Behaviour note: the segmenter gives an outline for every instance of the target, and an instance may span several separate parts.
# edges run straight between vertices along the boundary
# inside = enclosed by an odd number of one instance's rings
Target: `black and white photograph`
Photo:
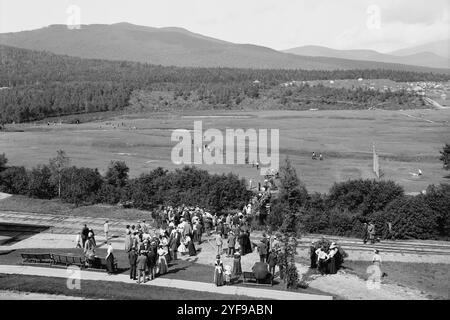
[[[385,300],[450,300],[450,2],[446,0],[97,0],[0,0],[0,300],[0,304],[19,300],[94,301],[138,300],[167,302],[162,312],[177,319],[277,317],[284,302],[287,313],[300,307],[291,301]]]

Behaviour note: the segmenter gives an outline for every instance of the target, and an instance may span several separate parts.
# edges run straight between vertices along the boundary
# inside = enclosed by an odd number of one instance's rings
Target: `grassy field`
[[[47,163],[49,158],[54,156],[57,149],[64,149],[70,157],[73,165],[98,168],[103,173],[111,160],[124,160],[130,168],[131,175],[135,176],[160,166],[172,169],[179,167],[171,162],[171,151],[176,142],[171,142],[171,134],[174,129],[193,129],[194,121],[203,121],[203,129],[216,128],[223,131],[227,128],[237,129],[264,128],[280,130],[280,161],[289,156],[302,180],[310,191],[326,192],[334,182],[357,178],[374,178],[371,168],[372,162],[372,143],[374,143],[380,156],[380,166],[385,178],[394,180],[403,186],[407,192],[420,192],[429,184],[445,182],[442,164],[438,159],[439,151],[450,137],[450,110],[421,110],[393,111],[371,110],[347,111],[320,111],[202,111],[172,114],[157,113],[117,116],[110,119],[75,125],[22,124],[11,127],[0,135],[0,153],[6,153],[11,165],[23,165],[29,168],[41,163]],[[263,179],[252,165],[199,165],[203,168],[218,173],[234,172],[255,182]],[[324,161],[311,161],[312,151],[324,154]],[[424,176],[415,177],[409,173],[415,173],[420,167]]]

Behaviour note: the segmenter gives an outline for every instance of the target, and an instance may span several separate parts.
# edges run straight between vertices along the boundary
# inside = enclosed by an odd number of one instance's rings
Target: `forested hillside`
[[[164,105],[178,106],[172,102],[181,99],[190,107],[195,107],[195,103],[200,103],[203,108],[243,108],[242,103],[247,100],[270,99],[291,109],[298,108],[298,101],[332,103],[333,99],[360,103],[355,108],[365,107],[389,101],[415,102],[418,98],[405,92],[389,93],[376,93],[370,90],[353,90],[303,86],[294,90],[279,87],[283,82],[295,80],[300,81],[324,79],[353,79],[361,77],[367,79],[390,79],[396,81],[444,81],[450,79],[450,74],[417,73],[404,71],[382,70],[337,70],[333,71],[307,70],[265,70],[218,68],[189,68],[167,67],[131,62],[82,59],[4,46],[0,46],[0,103],[0,119],[1,123],[32,121],[51,116],[122,109],[129,104],[130,96],[137,90],[148,92],[169,92],[170,100],[161,99]]]

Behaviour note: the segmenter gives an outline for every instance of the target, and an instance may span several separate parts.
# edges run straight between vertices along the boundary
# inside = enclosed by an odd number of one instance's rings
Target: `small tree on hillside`
[[[111,185],[118,188],[123,188],[126,184],[128,180],[128,175],[129,169],[128,167],[124,161],[111,161],[111,162],[105,175],[105,177],[107,184]]]
[[[448,144],[446,144],[440,152],[441,156],[440,155],[440,159],[443,163],[443,166],[445,170],[449,170],[450,168],[450,145]]]
[[[287,157],[283,166],[279,169],[280,183],[280,192],[279,196],[280,202],[284,203],[284,213],[282,226],[280,231],[287,233],[292,233],[297,231],[297,216],[303,204],[306,202],[308,195],[306,188],[301,182],[298,177],[295,169],[292,165],[288,157]]]
[[[49,159],[50,168],[52,172],[52,181],[57,185],[58,191],[58,197],[61,198],[61,184],[62,174],[63,170],[67,168],[68,167],[70,163],[70,159],[66,156],[66,154],[64,150],[58,150],[57,152],[57,156],[54,158]]]

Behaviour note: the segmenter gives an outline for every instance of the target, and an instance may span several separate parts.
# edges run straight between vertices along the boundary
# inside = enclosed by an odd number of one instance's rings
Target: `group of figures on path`
[[[275,268],[278,266],[280,278],[283,279],[284,273],[283,257],[284,253],[284,249],[278,239],[277,235],[267,236],[264,232],[262,238],[259,243],[255,246],[260,257],[260,261],[256,261],[252,268],[252,271],[257,281],[266,281],[275,277]],[[234,253],[233,266],[224,265],[220,255],[221,249],[219,234],[219,232],[216,238],[216,243],[218,247],[218,253],[214,265],[214,274],[213,281],[216,286],[228,285],[234,283],[239,278],[242,273],[241,260],[241,255],[244,255],[253,252],[253,247],[249,237],[245,236],[239,246],[239,252],[234,252],[234,247],[229,244],[227,257],[229,257]],[[233,239],[234,236],[231,230],[227,240]],[[246,229],[244,225],[242,229]],[[244,234],[248,232],[247,230]]]
[[[96,243],[94,231],[85,224],[84,224],[83,228],[77,235],[75,242],[76,243],[75,247],[83,249],[85,260],[85,267],[94,267],[99,268],[101,265],[101,259],[96,255],[96,251],[97,243]],[[114,251],[111,243],[108,243],[109,224],[107,220],[104,225],[105,239],[105,244],[107,244],[107,253],[105,257],[107,273],[111,275],[116,272],[115,267],[115,258],[113,252]]]
[[[322,275],[327,274],[336,274],[343,262],[344,258],[335,242],[333,242],[328,246],[325,244],[320,244],[320,242],[316,242],[312,241],[310,247],[310,269],[317,269]]]

